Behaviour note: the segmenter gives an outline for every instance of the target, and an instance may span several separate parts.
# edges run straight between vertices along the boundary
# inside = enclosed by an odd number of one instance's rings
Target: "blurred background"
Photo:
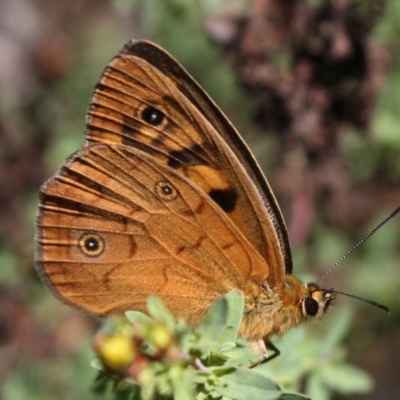
[[[295,274],[306,280],[315,280],[371,229],[400,204],[400,2],[380,0],[289,0],[284,2],[277,0],[73,0],[0,0],[0,399],[41,399],[100,398],[90,389],[96,372],[90,365],[93,355],[90,344],[99,322],[60,303],[44,288],[33,269],[34,223],[40,185],[56,171],[67,157],[82,145],[85,115],[92,89],[106,64],[130,38],[147,38],[163,46],[183,64],[231,119],[250,145],[277,196],[287,223],[293,249]],[[396,216],[322,281],[323,287],[331,287],[378,301],[391,309],[391,315],[364,303],[339,295],[335,309],[323,321],[300,329],[283,339],[280,359],[269,366],[274,373],[282,363],[297,369],[294,389],[314,393],[322,390],[320,399],[398,399],[400,394],[400,216]],[[298,367],[290,360],[294,353],[303,354]],[[291,379],[284,372],[276,379],[283,384]],[[329,364],[323,350],[330,343]],[[329,386],[329,393],[320,389]]]

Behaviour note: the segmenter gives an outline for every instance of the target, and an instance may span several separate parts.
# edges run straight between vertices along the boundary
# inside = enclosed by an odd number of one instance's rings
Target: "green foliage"
[[[281,350],[281,355],[270,363],[261,366],[270,377],[277,380],[286,390],[299,391],[306,376],[305,393],[313,399],[330,399],[334,392],[343,394],[368,393],[372,388],[373,384],[371,378],[363,371],[349,364],[346,360],[347,354],[341,344],[348,332],[353,314],[348,310],[328,316],[329,323],[325,334],[317,334],[311,328],[307,330],[304,326],[299,327],[290,331],[282,338],[277,339],[274,343]],[[347,371],[344,375],[343,371]]]
[[[116,398],[120,398],[122,392],[125,399],[131,398],[152,399],[220,399],[238,399],[250,398],[255,400],[280,399],[305,399],[302,395],[284,393],[278,384],[272,380],[265,372],[261,365],[254,368],[247,368],[251,363],[259,359],[260,355],[253,352],[244,341],[238,339],[237,335],[243,312],[243,295],[235,290],[222,298],[217,300],[206,316],[204,320],[196,330],[189,329],[183,320],[176,321],[156,296],[149,298],[148,307],[150,318],[138,312],[128,312],[126,315],[130,323],[110,319],[97,337],[94,347],[102,363],[97,388],[103,390],[107,387],[107,382],[114,384]],[[133,351],[126,351],[126,347],[119,338],[124,338],[132,347]],[[110,342],[115,342],[115,338],[119,339],[115,346],[110,352]],[[126,353],[135,355],[126,359]],[[95,361],[94,366],[99,368],[99,363]]]
[[[347,363],[346,353],[340,344],[348,331],[352,316],[349,310],[338,314],[331,320],[326,333],[323,337],[313,334],[307,334],[303,326],[293,330],[276,342],[282,354],[276,359],[249,369],[252,363],[260,359],[260,355],[252,350],[249,344],[237,337],[243,310],[243,296],[238,291],[233,291],[223,298],[217,300],[197,330],[192,330],[181,320],[176,321],[156,297],[149,298],[148,305],[150,318],[140,312],[128,312],[126,315],[130,323],[119,320],[109,320],[96,339],[94,347],[102,363],[96,362],[92,365],[101,370],[96,388],[104,392],[108,383],[113,383],[115,398],[131,399],[219,399],[268,399],[330,399],[334,392],[343,394],[366,393],[372,389],[372,380],[365,372]],[[122,335],[133,346],[135,355],[127,360],[124,345],[111,353],[106,351],[106,343]],[[126,360],[124,365],[115,368],[115,360]],[[309,397],[295,393],[303,389]]]

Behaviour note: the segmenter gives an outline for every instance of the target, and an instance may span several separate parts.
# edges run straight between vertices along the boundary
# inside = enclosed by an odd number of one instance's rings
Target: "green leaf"
[[[238,367],[227,373],[225,373],[219,376],[215,386],[215,390],[222,395],[234,399],[270,400],[279,398],[281,391],[275,382],[263,375],[252,369]],[[210,368],[215,374],[219,375],[220,372],[225,372],[221,369],[219,369]]]
[[[128,320],[133,324],[142,324],[147,325],[151,324],[153,320],[149,317],[141,312],[135,311],[127,311],[125,314]]]
[[[228,357],[218,352],[213,351],[209,351],[207,357],[207,365],[210,366],[215,366],[222,365],[227,361]]]
[[[220,340],[227,326],[228,320],[228,315],[229,309],[228,302],[225,297],[221,297],[215,301],[197,330],[204,345],[209,344],[210,349],[216,349],[216,344],[220,345]]]
[[[310,397],[312,399],[325,400],[329,400],[330,397],[329,392],[326,386],[323,381],[320,373],[315,373],[310,375],[307,383],[306,392]]]
[[[228,308],[227,325],[225,331],[222,335],[220,339],[220,343],[230,342],[234,342],[237,338],[237,334],[239,330],[243,316],[244,304],[244,295],[239,291],[235,290],[228,293],[225,297],[228,304]]]
[[[323,379],[326,385],[336,391],[344,394],[359,393],[367,393],[371,391],[373,387],[373,381],[367,373],[356,367],[346,364],[341,364],[339,365],[329,365],[321,371]]]
[[[347,333],[349,329],[351,322],[353,314],[352,310],[348,307],[340,311],[331,322],[328,330],[328,334],[322,342],[323,346],[323,352],[332,352],[334,348],[338,346]]]
[[[227,359],[224,365],[227,366],[249,366],[252,362],[256,361],[260,358],[260,354],[253,351],[253,349],[245,342],[227,342],[220,346],[217,353],[222,353],[222,356],[226,357]]]
[[[179,400],[194,400],[195,398],[193,392],[193,373],[189,370],[183,370],[181,366],[171,367],[168,373],[173,390],[174,399]]]
[[[99,359],[95,359],[91,361],[90,364],[92,368],[102,371],[104,370],[104,366],[100,360]]]
[[[242,293],[236,290],[230,292],[225,296],[216,300],[206,315],[203,321],[197,330],[201,338],[202,345],[207,346],[211,349],[220,351],[219,347],[226,344],[226,342],[235,342],[237,338],[237,333],[239,329],[243,315],[244,301]]]
[[[164,323],[170,328],[173,329],[175,325],[175,319],[159,298],[156,296],[149,296],[147,302],[147,308],[150,315],[154,320]]]
[[[311,398],[307,396],[299,394],[293,393],[283,393],[279,398],[279,400],[311,400]]]

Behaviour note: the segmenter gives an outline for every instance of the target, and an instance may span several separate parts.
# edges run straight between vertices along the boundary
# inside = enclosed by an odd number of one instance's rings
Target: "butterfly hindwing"
[[[40,274],[60,297],[81,308],[100,314],[120,312],[132,309],[144,311],[147,295],[157,294],[175,314],[185,317],[189,322],[203,315],[214,299],[235,288],[243,290],[251,279],[267,278],[268,271],[263,260],[228,217],[198,188],[175,171],[154,159],[151,155],[136,149],[118,145],[91,145],[80,151],[65,164],[59,173],[42,187],[37,239],[38,246],[36,263]]]

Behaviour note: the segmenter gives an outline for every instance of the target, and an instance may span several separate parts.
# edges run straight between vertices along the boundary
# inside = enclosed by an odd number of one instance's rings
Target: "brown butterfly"
[[[321,289],[314,283],[305,284],[292,275],[292,260],[287,231],[275,197],[254,158],[239,134],[210,98],[173,57],[154,44],[140,40],[128,42],[106,68],[94,90],[87,115],[85,143],[41,189],[36,238],[36,267],[41,277],[58,297],[79,308],[97,314],[120,314],[128,310],[145,311],[146,299],[151,294],[158,295],[175,316],[184,317],[193,327],[200,322],[214,300],[234,289],[242,291],[246,300],[240,335],[251,340],[263,340],[267,345],[271,335],[280,334],[303,321],[320,317],[328,308],[334,297],[334,291]]]

